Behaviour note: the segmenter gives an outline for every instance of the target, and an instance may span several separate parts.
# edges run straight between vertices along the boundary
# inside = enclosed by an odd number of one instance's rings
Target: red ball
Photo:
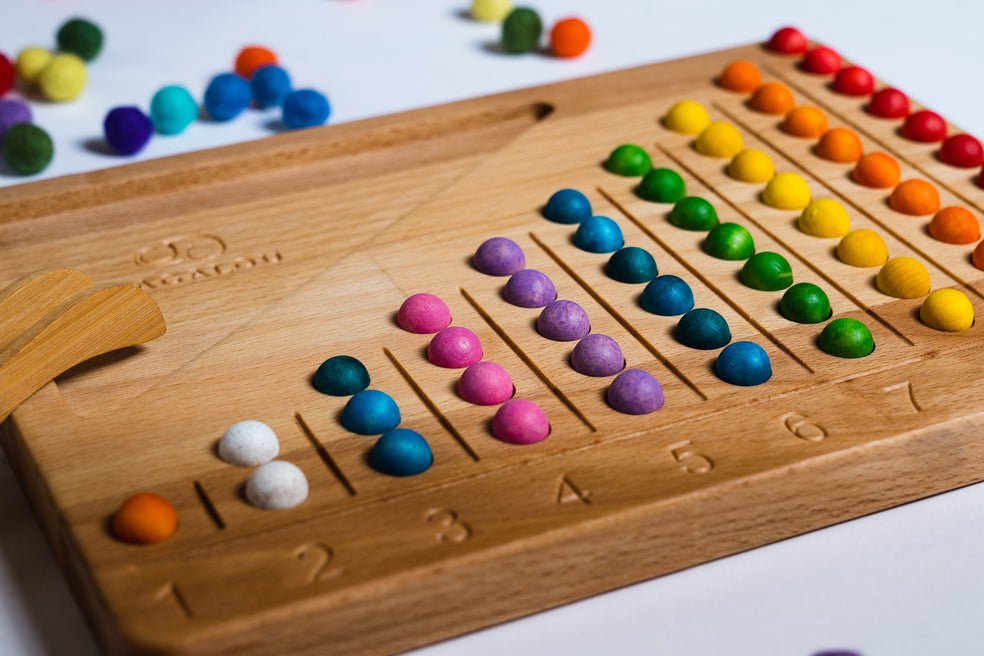
[[[943,142],[939,152],[939,157],[943,162],[952,166],[964,168],[975,168],[984,164],[984,149],[979,141],[971,135],[965,134],[957,134],[946,138]]]
[[[872,93],[874,85],[874,80],[872,75],[866,69],[856,66],[849,66],[838,71],[833,84],[833,90],[838,93],[851,96],[865,96]]]
[[[928,143],[941,141],[946,138],[947,128],[944,118],[929,110],[922,110],[909,115],[902,127],[901,132],[902,136],[913,141]]]
[[[906,118],[909,114],[910,109],[909,100],[905,94],[897,89],[889,87],[880,90],[873,95],[867,107],[868,112],[877,117],[891,119]]]
[[[772,35],[768,43],[768,48],[772,51],[777,53],[789,55],[806,53],[808,46],[808,41],[801,31],[791,26],[787,26],[779,29]]]
[[[832,49],[824,46],[818,46],[807,52],[802,62],[803,69],[810,73],[826,75],[830,75],[835,73],[841,68],[842,62],[840,55]]]
[[[13,86],[14,76],[14,69],[9,59],[2,53],[0,53],[0,97],[4,96]]]

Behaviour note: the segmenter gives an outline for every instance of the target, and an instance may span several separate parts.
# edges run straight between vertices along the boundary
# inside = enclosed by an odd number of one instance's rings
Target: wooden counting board
[[[78,267],[97,281],[132,280],[153,294],[168,321],[168,333],[157,342],[92,360],[39,391],[6,422],[3,444],[101,644],[108,653],[383,653],[408,649],[983,479],[978,361],[982,327],[955,334],[934,331],[918,320],[919,300],[893,300],[874,286],[875,270],[845,266],[832,254],[836,241],[811,238],[796,229],[796,213],[769,209],[758,197],[762,187],[738,182],[657,120],[677,99],[696,98],[784,169],[805,176],[815,197],[834,197],[850,208],[852,228],[870,227],[884,236],[891,255],[911,255],[928,266],[934,289],[954,286],[984,310],[984,272],[971,265],[969,248],[932,241],[922,220],[897,214],[886,205],[887,192],[855,185],[848,166],[821,160],[806,141],[782,134],[776,118],[751,112],[740,97],[713,86],[713,77],[731,60],[744,57],[861,136],[866,149],[893,153],[904,175],[932,180],[948,203],[984,212],[984,194],[964,172],[939,164],[928,147],[906,142],[862,110],[862,100],[838,96],[789,60],[750,46],[638,69],[12,189],[0,201],[3,281],[45,265]],[[639,200],[635,180],[611,175],[599,165],[614,145],[643,144],[657,165],[673,168],[727,220],[742,223],[754,236],[757,249],[785,254],[798,281],[814,281],[829,294],[835,317],[861,318],[878,345],[869,357],[846,361],[823,353],[815,342],[822,326],[793,324],[777,312],[779,294],[754,291],[738,281],[740,263],[713,259],[700,249],[703,236],[668,224],[669,206]],[[716,378],[711,367],[718,352],[688,349],[671,336],[678,318],[649,315],[637,303],[641,287],[615,282],[602,272],[608,256],[583,252],[571,244],[572,227],[546,222],[539,209],[561,187],[577,187],[621,226],[627,244],[646,247],[661,269],[690,282],[698,304],[725,316],[735,339],[757,342],[770,355],[774,377],[761,387],[735,387]],[[510,306],[500,296],[504,279],[481,275],[468,264],[475,247],[490,236],[509,236],[524,248],[528,265],[550,275],[561,296],[586,308],[594,330],[616,338],[629,366],[648,370],[663,383],[667,405],[649,416],[620,415],[604,402],[609,380],[581,376],[567,364],[572,344],[543,340],[532,326],[539,312]],[[522,448],[497,441],[488,428],[494,409],[467,404],[454,393],[459,371],[433,367],[423,354],[430,337],[402,332],[393,319],[403,298],[421,290],[437,294],[513,378],[518,396],[539,403],[552,423],[548,440]],[[420,476],[398,480],[373,471],[366,458],[374,439],[348,433],[338,421],[345,400],[315,392],[309,379],[322,360],[338,353],[358,357],[401,408],[404,423],[430,441],[435,465]],[[250,472],[219,461],[214,444],[231,422],[259,418],[278,432],[282,458],[300,466],[312,486],[309,500],[291,511],[264,511],[246,504],[241,489]],[[144,489],[165,495],[180,511],[180,530],[166,543],[140,547],[118,542],[106,522],[124,497]]]

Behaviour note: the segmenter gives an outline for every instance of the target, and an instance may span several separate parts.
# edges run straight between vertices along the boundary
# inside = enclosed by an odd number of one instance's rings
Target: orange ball
[[[785,132],[793,136],[817,139],[827,130],[828,125],[826,116],[821,110],[813,106],[804,105],[792,109],[786,116],[780,127]]]
[[[984,270],[984,241],[981,241],[974,250],[972,256],[973,265],[979,269]]]
[[[889,205],[897,211],[905,214],[918,216],[932,214],[938,211],[940,207],[940,200],[939,195],[935,187],[926,181],[918,179],[912,179],[903,182],[896,187],[889,198]]]
[[[939,241],[951,244],[967,244],[975,242],[981,238],[981,234],[978,220],[972,213],[963,207],[955,206],[949,206],[938,211],[933,217],[929,224],[928,229],[931,236]]]
[[[858,136],[851,130],[844,128],[833,128],[824,133],[815,148],[816,154],[822,158],[833,162],[846,163],[856,162],[862,155],[862,145]]]
[[[894,158],[882,152],[876,152],[862,155],[852,172],[852,177],[858,184],[875,188],[890,188],[898,185],[901,175],[900,167]]]
[[[794,98],[792,92],[784,85],[774,82],[767,82],[757,88],[749,101],[749,105],[753,110],[774,115],[786,115],[794,106]]]
[[[144,492],[133,495],[125,501],[114,515],[112,525],[114,534],[123,541],[139,544],[154,544],[168,539],[176,532],[178,525],[178,516],[173,506],[165,498],[153,493]]]
[[[242,49],[236,58],[235,63],[235,72],[246,79],[250,79],[256,70],[262,67],[277,64],[277,57],[275,53],[268,49],[261,46],[247,46]]]
[[[578,18],[568,18],[559,21],[552,27],[550,38],[551,49],[556,56],[568,58],[579,56],[587,50],[591,41],[591,32],[589,26],[582,20]]]
[[[728,90],[744,93],[751,93],[757,89],[761,83],[761,73],[755,64],[745,60],[737,60],[728,64],[721,74],[718,81],[720,86]]]

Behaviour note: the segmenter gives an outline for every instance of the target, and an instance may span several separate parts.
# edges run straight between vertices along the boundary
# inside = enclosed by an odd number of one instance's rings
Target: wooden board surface
[[[938,164],[929,148],[903,141],[861,110],[862,101],[837,96],[786,60],[749,47],[457,104],[11,189],[0,202],[1,279],[46,266],[78,267],[97,281],[133,281],[147,289],[163,308],[169,333],[154,343],[91,361],[38,392],[6,422],[3,442],[101,645],[109,652],[384,653],[406,649],[984,479],[978,376],[981,326],[960,334],[940,334],[918,322],[919,300],[889,299],[873,283],[875,271],[845,267],[831,254],[835,243],[799,233],[794,216],[762,205],[758,187],[729,180],[720,161],[698,156],[687,139],[663,129],[657,120],[676,99],[695,98],[742,130],[747,144],[771,153],[779,169],[801,172],[817,197],[836,197],[851,209],[852,227],[872,227],[884,236],[892,255],[912,255],[927,264],[935,287],[960,287],[982,312],[984,275],[969,263],[970,248],[938,243],[925,234],[926,220],[900,216],[885,205],[886,193],[854,185],[844,165],[834,165],[711,82],[726,62],[739,57],[759,61],[767,77],[791,84],[800,102],[824,107],[833,123],[857,129],[867,148],[896,153],[906,176],[934,179],[946,203],[984,209],[984,195],[965,172]],[[605,173],[599,162],[624,141],[646,145],[656,163],[682,171],[689,189],[753,232],[758,249],[786,254],[797,281],[815,281],[829,292],[835,315],[859,317],[871,327],[878,348],[862,360],[837,360],[815,346],[820,327],[792,324],[776,311],[779,295],[749,290],[737,281],[738,263],[711,259],[700,250],[701,235],[670,227],[665,206],[638,200],[632,181]],[[622,227],[627,243],[650,249],[661,269],[690,281],[699,304],[725,315],[735,338],[753,340],[769,351],[775,374],[763,387],[737,388],[719,381],[710,370],[716,353],[688,350],[670,336],[677,319],[646,314],[636,303],[641,289],[612,281],[601,272],[607,256],[581,252],[569,242],[573,229],[544,221],[538,211],[553,190],[577,186]],[[621,416],[603,402],[609,380],[581,377],[566,364],[572,345],[544,340],[532,328],[537,313],[501,301],[502,280],[481,275],[467,264],[478,243],[491,236],[510,236],[525,248],[528,265],[550,274],[561,294],[586,308],[594,330],[617,338],[630,366],[652,371],[664,384],[667,406],[650,416]],[[552,436],[533,447],[506,446],[489,434],[493,409],[467,405],[453,391],[459,372],[436,368],[422,355],[429,339],[397,329],[393,315],[407,294],[434,292],[449,302],[455,322],[478,333],[488,357],[509,370],[520,396],[540,403],[551,420]],[[431,470],[409,480],[374,473],[365,460],[373,440],[344,431],[337,418],[345,399],[322,396],[308,382],[319,362],[339,352],[359,357],[401,408],[405,425],[428,437],[436,458]],[[215,442],[229,424],[246,417],[266,421],[281,437],[281,457],[303,468],[312,496],[297,509],[275,513],[250,507],[241,496],[249,470],[228,466],[214,455]],[[106,520],[125,497],[143,489],[166,495],[178,508],[182,527],[172,540],[150,547],[126,546],[109,536]]]

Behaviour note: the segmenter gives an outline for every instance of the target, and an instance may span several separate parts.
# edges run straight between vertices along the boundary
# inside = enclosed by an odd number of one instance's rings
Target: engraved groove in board
[[[324,463],[345,489],[350,496],[356,496],[356,491],[353,485],[327,450],[304,419],[299,412],[295,412],[293,416],[295,422],[299,429],[315,450]]]
[[[196,495],[206,511],[206,513],[219,530],[225,530],[226,524],[218,510],[202,485],[199,481],[194,481],[193,485]]]
[[[170,581],[157,593],[156,597],[157,601],[162,603],[167,599],[173,599],[175,605],[181,614],[185,619],[189,619],[193,618],[194,614],[189,604],[175,582]]]

